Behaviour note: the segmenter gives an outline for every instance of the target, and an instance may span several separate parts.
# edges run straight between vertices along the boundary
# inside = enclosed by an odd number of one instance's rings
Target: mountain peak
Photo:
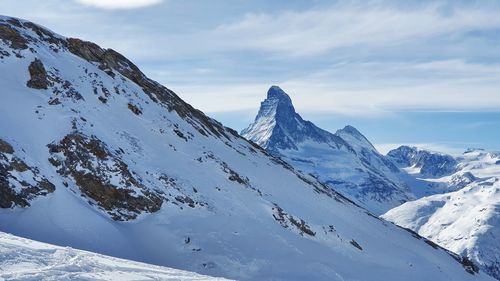
[[[262,102],[260,110],[258,115],[264,114],[268,117],[272,117],[275,119],[292,117],[295,113],[295,110],[293,106],[291,98],[278,86],[273,85],[269,89],[267,93],[267,99]]]
[[[257,116],[256,117],[255,121],[266,119],[269,122],[280,122],[280,120],[285,120],[292,117],[296,114],[295,110],[293,106],[291,98],[278,86],[271,86],[267,93],[267,98],[262,102]]]
[[[356,137],[360,137],[360,136],[364,138],[364,136],[354,127],[350,125],[346,125],[345,127],[337,131],[337,133],[342,133],[351,135]]]
[[[301,117],[296,113],[290,97],[278,86],[272,85],[267,92],[267,98],[261,102],[260,108],[254,122],[247,128],[243,130],[241,134],[256,143],[266,148],[270,139],[275,133],[275,128],[280,127],[284,128],[295,127],[295,122],[303,121]]]
[[[420,174],[431,177],[439,177],[451,174],[455,171],[458,163],[455,158],[449,155],[405,145],[399,147],[388,152],[387,157],[394,163],[402,167],[413,167],[420,168]]]
[[[340,137],[315,126],[312,122],[304,120],[295,110],[290,97],[279,86],[271,86],[267,93],[267,98],[263,101],[254,122],[241,132],[242,136],[254,142],[268,150],[276,152],[279,150],[287,149],[298,150],[297,145],[307,140],[330,145],[336,147],[344,147],[351,149],[347,143]]]
[[[399,280],[407,278],[409,269],[414,279],[453,280],[487,280],[478,274],[473,276],[461,269],[455,259],[411,234],[379,220],[318,180],[311,170],[301,170],[265,153],[179,98],[175,93],[147,77],[130,61],[111,49],[104,49],[93,43],[59,36],[26,21],[11,21],[8,25],[0,19],[0,84],[2,88],[0,107],[0,230],[28,237],[39,237],[60,244],[163,265],[170,265],[239,280],[290,280],[307,278],[320,281],[333,279],[350,279]],[[332,175],[347,175],[340,179],[354,179],[361,183],[359,169],[368,170],[341,138],[321,130],[295,113],[289,117],[283,109],[294,110],[287,101],[269,98],[264,103],[263,112],[278,113],[261,119],[262,131],[272,134],[271,147],[300,153],[304,143],[309,146],[308,155],[325,169],[335,165],[340,169],[330,170]],[[42,272],[35,272],[39,279],[61,268],[60,259],[75,256],[74,250],[55,250],[55,265],[46,263],[44,255],[27,261],[23,252],[16,255],[31,264],[42,264]],[[5,269],[15,269],[15,277],[34,276],[15,266],[0,233],[0,263],[0,276],[6,276]],[[382,177],[368,181],[376,171],[363,175],[363,193],[382,189]],[[90,269],[95,263],[92,259],[78,268]],[[265,251],[246,246],[257,242]],[[50,247],[35,245],[51,255]],[[73,261],[71,266],[62,265],[62,269],[74,270]],[[352,181],[342,186],[354,190]],[[356,268],[374,269],[367,273]]]
[[[359,146],[363,147],[367,147],[371,149],[375,149],[369,140],[360,132],[354,127],[350,125],[346,125],[343,129],[337,130],[336,135],[342,138],[347,141],[350,145],[354,145],[356,144]]]
[[[291,100],[290,98],[279,86],[274,85],[270,87],[267,93],[267,98],[269,99],[282,100],[289,101],[291,104]]]

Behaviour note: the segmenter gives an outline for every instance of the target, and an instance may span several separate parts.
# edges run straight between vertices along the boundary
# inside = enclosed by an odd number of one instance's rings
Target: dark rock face
[[[338,148],[343,147],[350,150],[352,149],[344,140],[337,136],[321,129],[315,126],[312,122],[304,120],[295,110],[290,98],[279,86],[273,86],[268,90],[266,100],[263,101],[253,124],[241,132],[241,134],[274,154],[278,153],[278,149],[292,149],[297,150],[296,144],[308,139],[323,143],[328,143]],[[267,132],[271,135],[268,139],[262,140],[256,139],[251,137],[260,135],[259,132],[261,127],[272,127],[272,132]]]
[[[311,236],[315,236],[316,234],[304,220],[299,218],[295,218],[294,216],[288,214],[280,207],[276,204],[275,203],[275,207],[272,208],[273,212],[273,217],[282,227],[291,229],[294,228],[298,231],[301,236],[304,236],[304,234]]]
[[[42,177],[36,167],[31,167],[28,165],[20,158],[15,155],[15,151],[11,145],[0,138],[0,208],[11,208],[15,206],[26,207],[30,206],[30,201],[38,196],[43,196],[55,191],[55,186],[46,179]]]
[[[35,52],[30,47],[31,44],[38,45],[42,41],[50,43],[50,49],[57,53],[61,48],[67,45],[64,39],[55,35],[54,33],[42,27],[31,22],[24,21],[13,18],[10,18],[6,20],[0,20],[0,39],[9,44],[12,49],[20,51],[28,49],[32,52]],[[29,29],[37,35],[35,36],[27,35],[20,32],[24,29],[25,30]],[[21,56],[19,53],[15,56]]]
[[[208,137],[210,135],[220,138],[223,137],[230,141],[231,136],[238,138],[239,136],[237,132],[224,126],[215,120],[210,118],[181,99],[171,90],[156,82],[146,77],[135,65],[122,55],[111,49],[104,49],[91,42],[73,38],[63,38],[40,26],[32,23],[15,19],[11,19],[8,21],[0,20],[0,39],[9,43],[12,49],[21,50],[28,49],[31,44],[36,45],[49,43],[51,48],[54,52],[58,52],[62,49],[67,49],[72,53],[90,62],[98,63],[100,69],[109,75],[114,78],[117,72],[129,79],[141,87],[145,93],[151,100],[164,106],[170,111],[174,111],[203,135]],[[46,87],[43,79],[39,79],[31,85],[37,88],[46,89]],[[68,91],[78,100],[82,99],[75,89],[66,89],[54,90],[57,91]],[[24,36],[18,31],[22,29],[28,29],[38,36]],[[10,56],[10,53],[0,50],[0,57]],[[67,82],[65,81],[55,81],[59,84]],[[23,56],[16,52],[15,56]],[[49,82],[46,86],[51,86]],[[43,72],[36,71],[38,74]]]
[[[66,43],[62,38],[55,36],[55,34],[45,28],[31,22],[24,22],[22,23],[18,21],[20,27],[25,26],[23,27],[28,28],[30,29],[37,34],[39,38],[51,44],[53,44],[59,46],[64,46],[67,44]],[[56,51],[58,49],[52,48],[52,50]]]
[[[31,78],[27,83],[27,86],[31,88],[38,89],[48,89],[49,83],[47,73],[42,62],[38,59],[35,59],[29,66],[29,71]]]
[[[138,107],[135,105],[131,103],[128,103],[128,107],[133,113],[137,115],[141,115],[142,114],[142,110]]]
[[[0,37],[4,42],[8,42],[9,43],[11,48],[18,50],[28,49],[28,42],[18,31],[7,24],[0,24]]]
[[[14,150],[13,148],[10,144],[5,141],[1,139],[0,140],[0,153],[14,154]]]
[[[49,160],[61,175],[72,179],[76,185],[84,195],[92,200],[103,209],[115,220],[128,220],[136,218],[141,212],[155,212],[159,210],[163,202],[163,198],[157,194],[150,191],[141,183],[141,179],[133,176],[128,167],[120,158],[109,150],[104,143],[94,137],[89,137],[76,132],[68,135],[57,144],[52,144],[48,146],[52,156]],[[111,176],[116,174],[119,178],[111,182]]]
[[[442,176],[451,174],[456,171],[457,161],[452,156],[443,154],[428,152],[430,151],[420,150],[414,147],[402,146],[398,148],[390,151],[387,155],[389,159],[398,165],[404,167],[408,167],[413,166],[421,169],[420,172],[423,175],[434,177]]]
[[[177,96],[174,92],[158,83],[146,77],[139,69],[139,68],[121,54],[111,49],[103,49],[94,43],[72,38],[67,39],[68,50],[74,54],[88,61],[99,63],[99,68],[113,77],[113,69],[141,87],[151,100],[164,106],[170,111],[174,111],[205,136],[212,135],[218,137],[224,137],[229,140],[228,131],[235,137],[239,137],[236,131],[226,128],[218,122],[208,117],[200,111],[185,102]]]

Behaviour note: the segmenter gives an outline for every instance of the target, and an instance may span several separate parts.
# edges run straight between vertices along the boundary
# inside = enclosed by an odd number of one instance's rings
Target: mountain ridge
[[[1,89],[0,117],[0,186],[26,201],[24,205],[10,196],[0,210],[0,230],[54,244],[73,247],[109,255],[212,275],[243,280],[340,280],[349,279],[368,280],[405,279],[410,280],[435,279],[489,280],[488,276],[460,257],[430,244],[420,237],[377,218],[306,173],[301,172],[238,135],[179,99],[172,91],[147,78],[130,62],[116,52],[82,40],[65,38],[27,21],[1,16],[0,21],[0,85]]]
[[[403,227],[408,228],[444,247],[462,255],[467,256],[495,278],[500,279],[500,261],[498,240],[500,236],[500,213],[498,209],[500,189],[500,168],[498,164],[500,159],[500,154],[487,152],[481,149],[469,149],[460,156],[454,157],[447,155],[403,146],[388,153],[404,168],[407,168],[418,181],[428,185],[428,194],[414,201],[406,203],[388,211],[382,217]],[[409,152],[403,158],[399,158],[403,152]]]
[[[328,132],[317,127],[309,121],[303,120],[301,116],[297,114],[290,98],[280,87],[274,85],[270,87],[267,93],[267,97],[262,103],[254,122],[247,128],[243,130],[241,135],[246,136],[257,136],[249,139],[272,153],[277,153],[278,149],[285,149],[289,148],[296,149],[295,143],[303,140],[304,136],[323,142],[329,142],[333,143],[338,147],[350,148],[343,140]]]
[[[413,198],[406,187],[399,180],[399,169],[378,152],[372,144],[355,128],[349,125],[333,134],[316,126],[312,122],[303,120],[301,116],[296,112],[289,96],[279,86],[272,86],[268,91],[267,97],[262,103],[254,122],[241,132],[242,136],[257,143],[274,155],[281,157],[299,170],[312,174],[320,180],[362,206],[377,214],[381,214],[389,209]],[[281,114],[274,114],[277,110]]]

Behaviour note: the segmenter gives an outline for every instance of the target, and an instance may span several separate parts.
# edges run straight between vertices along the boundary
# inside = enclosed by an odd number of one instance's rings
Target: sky
[[[290,95],[298,112],[305,118],[332,132],[348,124],[355,126],[383,153],[401,144],[408,144],[457,155],[467,148],[474,147],[500,151],[500,1],[480,0],[430,1],[402,0],[398,1],[242,0],[0,0],[1,14],[27,19],[43,25],[64,36],[81,38],[118,51],[134,62],[145,74],[176,92],[181,98],[228,126],[240,131],[252,121],[270,85],[279,85]]]

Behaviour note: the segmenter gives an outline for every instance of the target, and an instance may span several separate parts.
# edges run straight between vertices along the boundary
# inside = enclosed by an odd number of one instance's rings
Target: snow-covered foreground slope
[[[195,281],[226,280],[226,279],[209,277],[190,272],[125,260],[97,254],[67,247],[60,247],[23,238],[0,232],[0,280],[115,280],[191,280]]]
[[[399,225],[413,230],[444,247],[454,252],[468,257],[479,264],[492,275],[500,280],[500,154],[486,152],[479,150],[471,150],[456,159],[456,164],[453,168],[454,172],[443,177],[433,178],[426,177],[420,173],[415,174],[419,181],[428,182],[430,186],[435,187],[437,192],[442,191],[448,191],[441,194],[431,195],[412,202],[405,203],[401,206],[391,210],[382,216],[386,219],[392,221]]]
[[[289,96],[279,86],[272,86],[267,93],[267,98],[262,103],[254,122],[246,129],[242,131],[242,136],[260,145],[271,153],[280,157],[301,171],[312,174],[326,184],[377,215],[415,198],[407,188],[400,180],[399,171],[395,165],[379,153],[367,139],[352,126],[347,126],[333,134],[319,128],[296,113]]]
[[[115,51],[76,39],[67,39],[26,21],[0,17],[0,230],[41,241],[210,275],[246,280],[485,280],[489,278],[466,260],[437,247],[420,237],[375,217],[310,176],[299,172],[188,105],[168,89],[149,79],[133,64]]]

